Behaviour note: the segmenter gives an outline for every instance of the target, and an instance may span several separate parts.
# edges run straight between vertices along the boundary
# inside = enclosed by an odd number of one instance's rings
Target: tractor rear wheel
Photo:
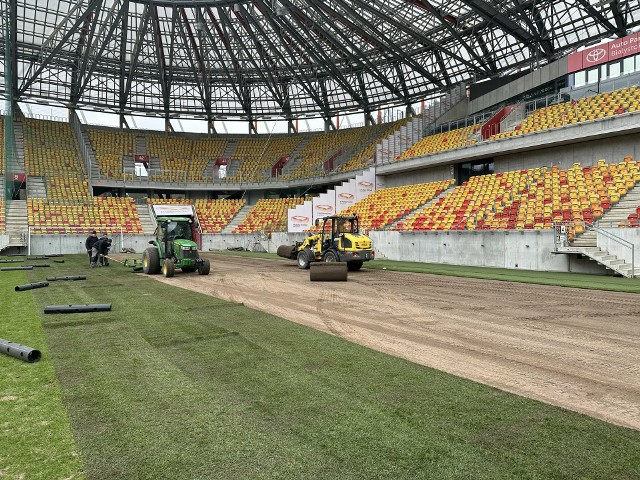
[[[160,262],[158,249],[154,247],[150,247],[144,250],[143,257],[143,272],[146,274],[156,274],[160,272]]]
[[[352,262],[348,262],[347,265],[349,271],[359,271],[363,264],[363,261],[350,261]]]
[[[201,263],[198,267],[198,274],[201,275],[209,275],[210,271],[210,262],[208,259],[204,259],[202,265]]]
[[[311,260],[310,259],[311,251],[307,249],[305,249],[299,252],[298,251],[297,260],[298,268],[303,269],[309,269]]]
[[[172,259],[165,259],[162,266],[162,273],[165,277],[169,278],[174,276],[175,272],[175,267],[174,263]]]

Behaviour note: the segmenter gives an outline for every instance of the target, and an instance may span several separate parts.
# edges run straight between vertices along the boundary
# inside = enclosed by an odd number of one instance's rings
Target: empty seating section
[[[135,155],[135,134],[130,132],[108,130],[88,129],[90,139],[102,176],[111,179],[123,179],[123,160],[125,156],[132,157]]]
[[[165,134],[166,135],[147,135],[146,139],[149,156],[152,158],[159,158],[160,162],[160,172],[150,171],[149,180],[153,181],[176,182],[183,182],[186,180],[190,162],[192,156],[193,140],[182,136]]]
[[[402,160],[413,157],[421,156],[458,148],[465,146],[474,144],[477,140],[471,137],[480,129],[480,125],[473,125],[457,129],[428,136],[423,138],[403,152],[400,156],[400,160]]]
[[[358,151],[346,162],[340,166],[339,171],[352,171],[366,168],[370,164],[369,160],[373,158],[376,151],[377,144],[390,135],[391,135],[402,126],[410,121],[411,117],[393,123],[387,127],[371,142]]]
[[[135,205],[132,198],[94,197],[92,202],[84,204],[64,204],[40,198],[28,199],[27,206],[28,223],[33,234],[88,234],[91,230],[106,231],[112,234],[126,233],[131,234],[142,234],[142,229]]]
[[[347,153],[349,149],[363,145],[375,131],[375,127],[365,127],[363,128],[355,128],[340,130],[334,132],[313,134],[304,148],[298,155],[302,160],[296,167],[294,171],[289,175],[289,179],[298,179],[325,175],[324,162],[333,156]]]
[[[210,161],[214,161],[222,157],[224,153],[226,145],[226,140],[210,138],[203,138],[193,141],[193,154],[188,173],[188,180],[191,182],[204,182],[211,181],[211,177],[204,174]]]
[[[5,171],[4,168],[5,159],[4,150],[4,116],[0,116],[0,175],[3,175]]]
[[[535,110],[528,115],[523,122],[512,131],[504,132],[491,136],[490,139],[496,139],[525,134],[565,125],[605,118],[624,113],[637,111],[640,107],[640,88],[636,86],[631,87],[582,98],[576,101],[566,102],[553,105]]]
[[[452,230],[551,229],[554,222],[576,222],[575,233],[582,233],[585,223],[591,223],[598,219],[640,181],[640,166],[627,156],[623,162],[608,164],[602,159],[595,166],[583,167],[577,163],[570,169],[561,170],[557,167],[547,167],[472,177],[469,181],[458,187],[434,204],[428,206],[397,225],[397,230]]]
[[[278,161],[282,156],[290,156],[300,141],[302,137],[286,136],[251,138],[238,138],[236,148],[231,158],[241,161],[240,166],[235,176],[229,179],[239,181],[259,181],[271,177],[271,169]]]
[[[344,215],[358,215],[361,229],[379,229],[389,225],[417,208],[421,205],[435,198],[452,185],[454,179],[441,181],[387,188],[378,190],[339,214]]]
[[[220,233],[228,224],[232,219],[245,204],[245,200],[227,199],[216,199],[210,200],[199,199],[195,201],[195,206],[199,222],[203,233],[209,234]]]
[[[304,203],[304,198],[278,198],[274,199],[260,199],[244,219],[232,233],[250,233],[262,231],[287,231],[287,219],[288,209],[300,204]]]
[[[71,202],[77,201],[85,202],[90,198],[86,176],[86,169],[80,159],[76,146],[76,140],[68,123],[28,119],[24,120],[25,165],[28,175],[45,177],[48,200]]]

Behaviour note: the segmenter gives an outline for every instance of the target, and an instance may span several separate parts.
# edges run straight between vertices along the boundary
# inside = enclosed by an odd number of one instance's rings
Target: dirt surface
[[[214,255],[210,276],[177,273],[174,278],[153,277],[163,282],[246,305],[347,339],[357,343],[459,376],[636,429],[640,429],[640,299],[638,295],[451,277],[364,269],[359,272],[350,272],[348,283],[318,283],[309,281],[309,271],[299,270],[294,262]]]

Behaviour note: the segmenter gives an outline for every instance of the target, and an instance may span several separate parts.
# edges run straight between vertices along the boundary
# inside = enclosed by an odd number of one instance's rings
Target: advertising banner
[[[622,38],[588,48],[584,50],[572,53],[568,57],[568,73],[571,73],[589,68],[598,65],[603,64],[640,53],[640,33],[635,33]]]
[[[312,201],[306,201],[301,205],[299,205],[292,209],[288,209],[288,232],[303,232],[308,230],[313,226],[312,217]]]
[[[153,209],[156,217],[161,216],[189,216],[193,215],[193,209],[192,205],[180,204],[154,204]]]
[[[375,169],[372,168],[364,171],[361,175],[356,175],[356,201],[359,201],[365,198],[375,191]]]
[[[313,198],[313,219],[314,223],[317,218],[322,218],[326,216],[330,216],[335,214],[335,190],[331,190],[326,193],[324,193],[317,197]]]
[[[336,212],[338,213],[342,212],[351,206],[356,203],[356,184],[355,180],[351,180],[346,182],[341,185],[336,187]]]

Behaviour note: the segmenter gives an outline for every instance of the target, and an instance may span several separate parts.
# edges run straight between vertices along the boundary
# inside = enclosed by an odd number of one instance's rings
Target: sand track
[[[299,270],[294,262],[217,255],[211,257],[212,267],[210,276],[177,273],[174,278],[153,277],[163,282],[246,305],[347,339],[360,344],[456,375],[632,428],[640,429],[640,295],[627,294],[430,275],[371,270],[350,273],[347,283],[311,283],[308,271]]]

